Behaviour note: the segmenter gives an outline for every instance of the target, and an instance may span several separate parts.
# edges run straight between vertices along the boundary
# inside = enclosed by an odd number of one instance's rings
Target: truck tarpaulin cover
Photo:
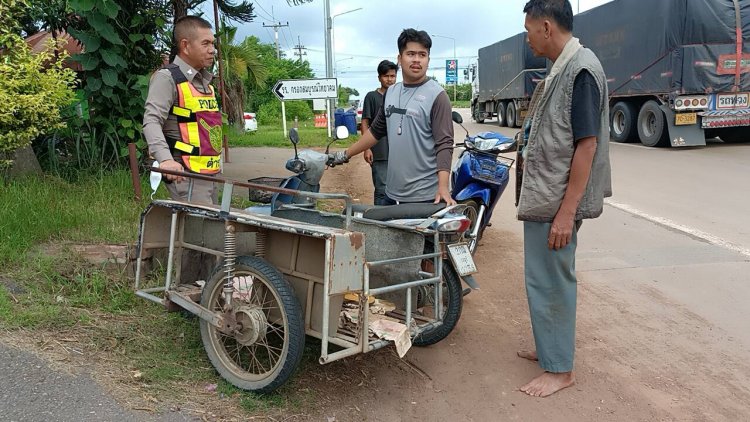
[[[545,69],[547,59],[534,57],[526,41],[526,34],[525,32],[480,49],[478,61],[479,65],[479,101],[486,101],[496,99],[504,99],[528,97],[532,94],[537,82],[543,78],[543,73],[537,72],[523,72],[532,69]]]
[[[699,93],[732,90],[735,86],[738,38],[734,0],[616,0],[575,16],[574,33],[582,43],[596,53],[607,72],[610,94],[622,95],[659,92],[664,93]],[[750,0],[739,0],[742,32],[742,61],[739,91],[750,91]]]

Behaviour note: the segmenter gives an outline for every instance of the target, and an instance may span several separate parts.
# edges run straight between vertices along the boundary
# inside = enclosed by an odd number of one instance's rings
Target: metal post
[[[136,147],[134,143],[128,143],[129,159],[132,181],[134,189],[135,195],[135,200],[140,201],[142,197],[142,193],[138,168],[137,161]]]
[[[286,139],[287,133],[287,126],[286,117],[285,102],[281,101],[282,118],[283,132],[282,137]]]
[[[324,0],[324,17],[325,39],[326,65],[326,77],[331,79],[333,72],[332,44],[331,46],[332,39],[331,34],[332,20],[330,14],[330,0]],[[328,120],[327,119],[328,135],[330,138],[332,123],[330,113],[332,107],[331,103],[331,99],[326,99]]]
[[[225,93],[223,79],[223,69],[220,40],[217,37],[216,42],[216,48],[218,64],[219,78],[219,90],[223,108],[227,107],[227,103]],[[226,163],[230,163],[228,142],[226,134],[223,134],[222,147],[224,154],[224,160]],[[213,1],[214,15],[214,19],[217,35],[219,32],[219,24],[218,5],[216,0]]]

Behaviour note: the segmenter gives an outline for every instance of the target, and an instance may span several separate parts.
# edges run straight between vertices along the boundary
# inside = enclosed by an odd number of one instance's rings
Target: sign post
[[[446,84],[454,84],[454,102],[456,99],[456,91],[457,87],[456,87],[458,79],[458,65],[456,59],[450,59],[446,61]]]
[[[284,136],[286,136],[286,123],[284,102],[291,100],[335,99],[338,98],[338,86],[336,78],[322,78],[320,79],[310,79],[280,80],[275,84],[272,90],[275,95],[282,101],[282,115]],[[330,125],[328,125],[328,136],[331,137],[331,132]],[[330,122],[330,110],[328,110],[328,118]]]

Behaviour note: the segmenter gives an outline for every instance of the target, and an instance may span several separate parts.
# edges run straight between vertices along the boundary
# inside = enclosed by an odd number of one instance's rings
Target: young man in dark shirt
[[[363,108],[361,127],[361,132],[363,135],[368,131],[371,124],[379,110],[383,108],[383,100],[386,90],[395,83],[398,66],[394,63],[384,59],[377,67],[378,77],[380,84],[379,88],[370,92],[365,96]],[[374,205],[387,205],[387,199],[385,191],[386,185],[386,179],[388,164],[388,140],[386,135],[379,139],[377,144],[370,149],[364,152],[364,158],[367,163],[371,165],[372,176],[374,188]]]

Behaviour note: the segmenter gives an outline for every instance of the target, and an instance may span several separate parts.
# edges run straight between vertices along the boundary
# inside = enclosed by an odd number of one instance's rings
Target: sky
[[[402,29],[410,27],[427,31],[432,37],[431,59],[428,75],[436,77],[440,83],[445,83],[446,60],[454,58],[454,41],[459,70],[459,82],[463,82],[463,69],[477,61],[478,49],[514,35],[523,31],[524,16],[522,10],[526,0],[482,0],[460,1],[410,0],[329,0],[333,18],[334,68],[339,84],[357,89],[362,99],[367,92],[379,87],[376,68],[384,58],[395,62],[398,54],[396,41]],[[285,0],[251,0],[255,6],[257,16],[254,22],[240,24],[236,38],[239,42],[250,34],[258,37],[263,43],[275,42],[274,29],[266,26],[280,23],[287,26],[278,28],[279,48],[288,58],[296,58],[294,46],[303,45],[307,60],[317,77],[325,77],[324,0],[318,0],[299,6],[289,6]],[[581,12],[611,1],[606,0],[571,0],[574,13]],[[213,22],[213,12],[206,15]],[[341,14],[359,8],[353,12]]]

